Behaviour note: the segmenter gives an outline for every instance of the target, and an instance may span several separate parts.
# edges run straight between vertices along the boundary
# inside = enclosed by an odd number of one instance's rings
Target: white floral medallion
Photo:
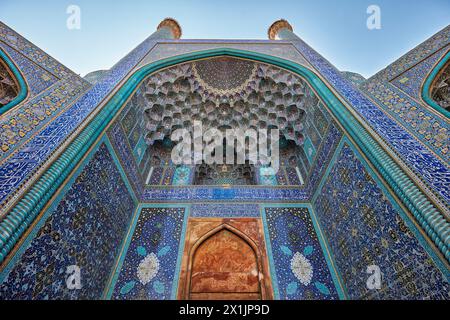
[[[157,274],[159,270],[159,260],[157,256],[153,253],[150,253],[141,261],[137,269],[137,276],[142,285],[145,285],[151,281]]]
[[[296,278],[305,286],[309,285],[312,279],[313,273],[313,268],[309,260],[302,254],[298,252],[296,252],[292,258],[291,261],[291,269]]]

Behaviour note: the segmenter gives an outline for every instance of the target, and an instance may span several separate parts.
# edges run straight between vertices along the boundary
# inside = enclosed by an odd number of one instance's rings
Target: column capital
[[[276,40],[277,36],[279,31],[283,29],[287,29],[292,32],[293,32],[293,28],[292,27],[287,20],[283,19],[280,19],[276,21],[269,27],[268,32],[268,36],[270,40]]]
[[[179,24],[175,19],[171,18],[166,18],[162,21],[161,21],[157,28],[157,30],[158,30],[165,27],[166,28],[170,29],[171,33],[172,32],[174,39],[180,39],[182,34],[182,30]]]

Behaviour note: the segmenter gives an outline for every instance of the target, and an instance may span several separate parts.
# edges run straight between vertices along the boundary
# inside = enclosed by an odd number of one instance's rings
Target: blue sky
[[[176,1],[164,0],[129,0],[125,1],[99,0],[0,0],[0,20],[8,25],[76,72],[82,75],[94,70],[107,69],[153,32],[162,18],[171,17],[177,19],[182,27],[184,39],[267,39],[267,28],[276,19],[285,18],[292,24],[297,34],[340,69],[357,72],[367,77],[372,75],[450,23],[450,0],[294,0],[290,1],[276,0],[182,0]],[[81,7],[81,30],[68,30],[66,26],[66,9],[71,3]],[[367,15],[366,10],[371,3],[381,7],[381,30],[368,30],[366,26]]]

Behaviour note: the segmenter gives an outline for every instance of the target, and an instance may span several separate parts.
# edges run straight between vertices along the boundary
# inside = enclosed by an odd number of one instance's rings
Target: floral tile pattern
[[[431,299],[450,299],[450,286],[447,280],[449,275],[448,270],[443,272],[425,249],[418,237],[403,220],[398,208],[393,205],[388,195],[381,189],[372,172],[368,170],[350,146],[345,141],[338,150],[338,156],[331,166],[331,170],[325,178],[314,204],[315,211],[323,227],[337,266],[348,292],[349,297],[355,299],[362,298]],[[383,276],[380,290],[369,290],[366,284],[369,276],[366,268],[371,265],[378,265]]]
[[[127,250],[123,255],[123,264],[119,272],[117,280],[113,285],[112,299],[143,300],[158,300],[169,299],[176,293],[172,290],[174,281],[179,277],[175,273],[180,245],[185,214],[185,208],[143,208],[140,213]]]
[[[7,53],[18,67],[27,82],[29,94],[25,101],[1,116],[0,123],[0,162],[2,162],[9,156],[18,150],[25,141],[51,121],[53,117],[64,109],[85,90],[89,87],[89,84],[77,75],[71,72],[64,73],[65,77],[60,79],[42,66],[31,60],[22,52],[17,51],[2,41],[3,26],[0,22],[0,49]]]
[[[443,115],[439,116],[428,106],[422,100],[422,86],[428,75],[438,61],[450,50],[450,46],[443,42],[443,48],[439,50],[425,59],[420,61],[411,68],[400,74],[391,81],[380,81],[380,77],[375,76],[365,83],[361,88],[366,92],[390,115],[402,124],[422,142],[437,153],[444,161],[450,161],[450,152],[449,154],[450,143],[448,127],[448,122]]]
[[[298,49],[325,78],[352,106],[405,163],[409,167],[428,185],[434,194],[441,199],[443,203],[450,203],[450,191],[447,187],[450,183],[450,172],[446,163],[439,158],[411,133],[407,131],[385,113],[381,107],[377,105],[368,98],[349,81],[329,62],[298,37],[292,41]],[[405,70],[406,66],[417,60],[415,56],[425,57],[430,53],[449,43],[449,37],[450,27],[447,27],[421,46],[424,48],[413,54],[404,58],[404,64],[399,63],[382,73],[385,75],[394,76]],[[442,135],[438,135],[435,139],[442,140]],[[392,100],[392,96],[385,97]],[[436,149],[436,153],[441,152]]]
[[[45,221],[39,228],[22,254],[17,253],[18,260],[9,271],[3,271],[0,292],[1,299],[99,299],[102,295],[110,275],[111,270],[116,259],[135,205],[106,145],[102,143],[98,149],[67,190],[61,200],[52,206]],[[68,289],[66,282],[68,278],[67,268],[73,264],[80,268],[81,289]]]
[[[266,207],[264,211],[267,225],[268,234],[265,235],[270,239],[274,271],[277,280],[278,288],[278,298],[290,300],[311,299],[337,299],[339,298],[320,244],[312,222],[308,208],[288,207]]]
[[[422,85],[430,71],[432,70],[435,65],[446,53],[450,48],[449,46],[445,46],[425,59],[421,61],[413,67],[400,74],[391,81],[390,82],[397,87],[407,94],[411,97],[417,99],[419,102],[421,99],[421,93]]]
[[[0,41],[0,48],[10,56],[13,61],[17,64],[19,69],[24,76],[27,82],[31,97],[32,97],[40,93],[58,81],[60,79],[55,76],[36,63],[29,60],[24,56],[20,53],[8,46],[7,44]]]

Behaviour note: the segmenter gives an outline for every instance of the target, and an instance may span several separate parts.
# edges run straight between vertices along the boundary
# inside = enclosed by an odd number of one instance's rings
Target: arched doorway
[[[22,75],[6,53],[0,49],[0,115],[6,112],[21,102],[27,97],[28,91],[26,83]]]
[[[185,249],[185,254],[183,258],[178,298],[182,299],[235,300],[249,300],[272,299],[272,294],[267,260],[259,219],[240,218],[242,219],[191,218],[188,225]]]

